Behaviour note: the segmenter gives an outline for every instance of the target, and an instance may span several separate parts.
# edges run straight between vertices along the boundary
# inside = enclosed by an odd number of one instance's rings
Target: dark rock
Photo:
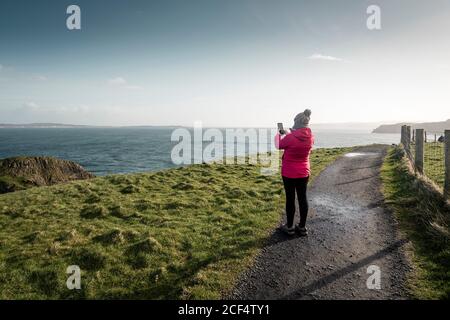
[[[14,157],[0,160],[0,193],[12,192],[38,186],[47,186],[76,180],[93,179],[94,175],[86,171],[83,167],[76,163],[71,161],[59,159],[51,157]]]

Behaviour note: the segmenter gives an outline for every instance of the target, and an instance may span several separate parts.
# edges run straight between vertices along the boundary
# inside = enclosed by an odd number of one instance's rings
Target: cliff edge
[[[12,192],[25,189],[36,186],[47,186],[77,180],[92,179],[94,175],[85,170],[82,166],[74,162],[50,157],[13,157],[0,160],[0,193]]]

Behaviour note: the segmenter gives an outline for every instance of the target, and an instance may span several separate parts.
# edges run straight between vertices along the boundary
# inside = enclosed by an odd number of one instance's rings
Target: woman
[[[286,195],[286,207],[287,223],[281,226],[281,230],[289,235],[294,235],[296,231],[300,236],[307,236],[306,221],[308,212],[307,191],[307,186],[310,174],[310,162],[309,158],[314,140],[313,135],[309,126],[311,111],[307,108],[305,111],[297,115],[294,120],[294,125],[290,132],[285,132],[281,130],[275,137],[275,144],[278,149],[284,150],[281,172]],[[296,192],[298,200],[300,212],[300,222],[294,229],[295,201],[295,196]]]

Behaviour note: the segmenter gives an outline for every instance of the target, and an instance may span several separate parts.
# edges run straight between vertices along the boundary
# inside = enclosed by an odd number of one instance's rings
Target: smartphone
[[[284,131],[283,124],[282,123],[278,123],[277,125],[278,127],[278,131]]]

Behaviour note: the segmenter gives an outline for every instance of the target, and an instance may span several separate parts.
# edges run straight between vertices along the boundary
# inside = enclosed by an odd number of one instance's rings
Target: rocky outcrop
[[[89,179],[95,176],[88,172],[81,166],[75,162],[49,157],[14,157],[0,160],[0,193],[12,192],[29,188],[35,186],[47,186],[77,180]]]

